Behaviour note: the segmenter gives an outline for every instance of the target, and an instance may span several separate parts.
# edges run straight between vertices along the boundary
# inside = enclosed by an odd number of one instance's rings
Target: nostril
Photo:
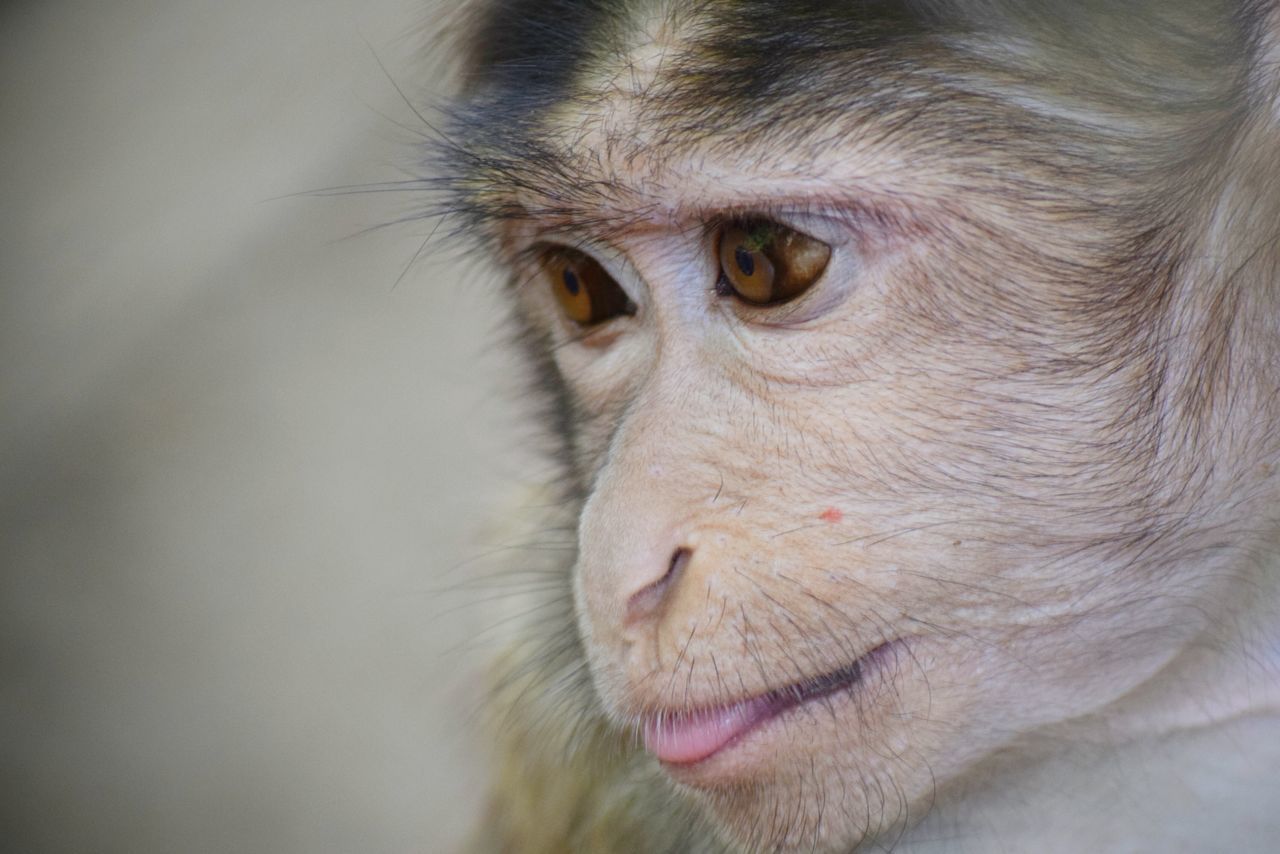
[[[691,558],[691,549],[680,547],[673,553],[666,572],[661,578],[633,594],[628,601],[626,618],[627,622],[633,622],[649,616],[657,612],[665,599],[668,591],[679,578]]]

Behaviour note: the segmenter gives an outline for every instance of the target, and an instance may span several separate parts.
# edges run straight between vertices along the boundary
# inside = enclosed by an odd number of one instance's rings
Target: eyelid
[[[749,221],[762,220],[772,221],[812,239],[825,243],[833,249],[854,241],[861,230],[859,214],[830,206],[813,208],[794,204],[782,204],[775,207],[765,204],[719,209],[706,215],[702,222],[702,239],[706,241],[713,238],[727,227]]]
[[[512,263],[523,266],[536,263],[547,257],[561,258],[572,257],[575,253],[589,257],[611,274],[619,283],[623,282],[623,277],[613,274],[621,265],[618,260],[624,253],[610,245],[599,241],[589,241],[559,232],[549,232],[540,235],[514,251],[511,256]]]
[[[519,267],[537,264],[547,257],[562,259],[568,256],[569,252],[578,251],[588,255],[585,251],[564,243],[546,240],[537,240],[515,250],[511,259],[512,263]]]

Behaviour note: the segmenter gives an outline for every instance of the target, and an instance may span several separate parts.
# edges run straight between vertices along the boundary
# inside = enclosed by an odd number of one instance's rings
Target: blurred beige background
[[[7,852],[430,852],[451,850],[472,821],[484,778],[468,724],[477,702],[491,616],[460,583],[488,568],[486,534],[527,468],[531,429],[519,426],[519,383],[501,347],[499,302],[487,278],[435,254],[403,272],[433,224],[423,221],[357,234],[421,209],[418,192],[279,198],[311,189],[403,178],[414,171],[416,121],[374,59],[424,105],[442,76],[440,57],[423,54],[441,23],[441,8],[423,0],[53,0],[0,6],[0,661],[0,834]]]

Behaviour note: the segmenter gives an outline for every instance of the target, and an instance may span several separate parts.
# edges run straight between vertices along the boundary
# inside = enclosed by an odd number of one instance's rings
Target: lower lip
[[[647,751],[666,764],[680,766],[691,766],[704,761],[724,751],[764,724],[795,708],[849,689],[864,681],[869,666],[889,645],[884,643],[849,666],[809,681],[780,689],[727,706],[650,718],[643,727],[644,744]]]

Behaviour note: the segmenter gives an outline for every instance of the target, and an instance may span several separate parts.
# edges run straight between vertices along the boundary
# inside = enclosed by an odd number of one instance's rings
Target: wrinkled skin
[[[1277,528],[1280,402],[1280,270],[1277,114],[1242,122],[1214,96],[1198,106],[1125,123],[1122,141],[1080,158],[1054,123],[1067,114],[1100,136],[1115,115],[1079,102],[1070,84],[1018,98],[987,97],[1025,69],[939,63],[948,76],[917,84],[927,103],[911,123],[862,103],[785,136],[754,132],[672,136],[704,30],[660,16],[635,19],[622,47],[578,72],[580,96],[545,114],[544,139],[579,185],[608,186],[608,194],[573,207],[551,204],[556,189],[494,188],[522,213],[494,225],[495,247],[515,271],[517,310],[573,414],[565,458],[583,496],[571,582],[577,632],[595,690],[587,711],[633,750],[646,726],[859,669],[851,683],[773,715],[700,762],[663,764],[637,752],[642,773],[696,803],[720,840],[771,850],[846,850],[860,841],[889,845],[996,755],[1045,733],[1087,741],[1144,738],[1252,715],[1277,715]],[[768,216],[833,247],[824,277],[801,298],[778,306],[754,307],[716,291],[715,222],[741,212]],[[563,315],[528,251],[544,243],[573,245],[597,259],[635,302],[635,313],[583,331]],[[1174,78],[1200,93],[1236,82],[1178,68]]]

